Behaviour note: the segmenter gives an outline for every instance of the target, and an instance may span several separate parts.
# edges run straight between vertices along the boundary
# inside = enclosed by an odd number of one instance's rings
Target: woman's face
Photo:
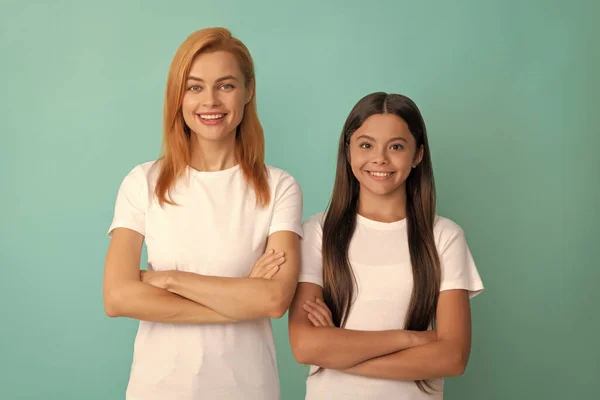
[[[192,63],[185,85],[185,92],[182,104],[182,112],[185,123],[199,140],[210,141],[221,141],[235,136],[236,129],[242,120],[245,106],[252,98],[253,90],[253,84],[246,86],[246,80],[233,54],[225,51],[214,51],[199,54]]]

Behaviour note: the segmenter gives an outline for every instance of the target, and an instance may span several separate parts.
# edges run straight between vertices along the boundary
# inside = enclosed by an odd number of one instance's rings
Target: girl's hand
[[[307,313],[309,319],[315,327],[335,327],[335,326],[332,320],[332,315],[329,309],[325,303],[321,299],[317,298],[316,301],[307,300],[303,307]]]
[[[411,331],[412,336],[413,346],[418,346],[427,344],[432,342],[438,340],[437,331],[433,330],[429,330],[425,331]]]

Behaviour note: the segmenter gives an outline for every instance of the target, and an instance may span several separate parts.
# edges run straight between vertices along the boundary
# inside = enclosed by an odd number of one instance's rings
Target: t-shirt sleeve
[[[459,226],[454,226],[450,233],[447,234],[440,252],[440,257],[442,276],[440,291],[456,289],[463,289],[469,291],[469,298],[473,298],[483,291],[484,287],[467,243],[464,232]]]
[[[110,238],[114,229],[119,228],[128,228],[138,232],[145,236],[145,218],[148,201],[148,187],[146,175],[140,166],[137,166],[125,177],[121,184],[118,192],[114,210],[114,214],[112,222],[107,233]]]
[[[323,275],[322,252],[322,228],[320,215],[318,214],[310,218],[303,224],[304,236],[301,242],[301,265],[298,282],[302,282],[313,283],[323,287]]]
[[[296,233],[301,237],[303,236],[302,227],[302,218],[303,198],[301,188],[292,176],[286,173],[283,173],[275,189],[274,200],[274,208],[268,235],[278,231],[291,231]]]

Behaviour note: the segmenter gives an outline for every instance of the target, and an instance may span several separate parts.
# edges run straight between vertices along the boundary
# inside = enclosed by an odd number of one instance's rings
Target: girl
[[[273,335],[269,318],[279,318],[286,312],[296,287],[299,264],[302,202],[301,190],[293,178],[282,170],[265,166],[263,132],[257,116],[253,62],[247,48],[226,29],[199,30],[187,38],[175,55],[168,74],[164,110],[164,154],[159,160],[136,166],[124,179],[118,193],[113,220],[109,230],[111,240],[105,264],[104,301],[106,312],[110,317],[128,317],[140,320],[127,394],[129,400],[256,399],[280,399]],[[141,247],[146,241],[149,271],[139,271]]]
[[[304,225],[304,238],[302,242],[302,264],[297,291],[290,311],[289,324],[291,347],[298,362],[315,366],[308,377],[306,399],[366,399],[391,400],[442,399],[443,377],[462,375],[469,356],[471,335],[469,298],[484,290],[461,228],[450,220],[435,215],[435,188],[425,125],[417,106],[406,96],[374,92],[360,100],[347,118],[339,143],[337,169],[333,193],[327,212],[310,217]]]

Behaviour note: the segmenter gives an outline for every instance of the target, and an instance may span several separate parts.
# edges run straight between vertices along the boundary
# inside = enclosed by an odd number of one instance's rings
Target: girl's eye
[[[193,85],[188,88],[188,90],[193,92],[197,92],[201,91],[202,88],[198,85]]]
[[[395,151],[402,150],[404,147],[402,145],[398,144],[395,144],[391,146],[392,150],[397,150]]]
[[[358,146],[363,149],[367,149],[371,148],[371,145],[368,143],[363,143]]]
[[[221,88],[227,91],[229,91],[235,88],[234,87],[234,86],[230,84],[225,84],[221,86]]]

